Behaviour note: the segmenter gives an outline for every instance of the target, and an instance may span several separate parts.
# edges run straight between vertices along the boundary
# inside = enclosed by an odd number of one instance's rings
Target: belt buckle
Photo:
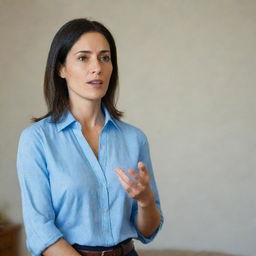
[[[101,254],[101,256],[105,256],[109,254],[107,253],[114,252],[114,255],[117,255],[115,251],[116,250],[105,250],[107,251],[102,251]]]
[[[107,253],[108,252],[110,251],[102,251],[101,254],[101,256],[105,256]]]

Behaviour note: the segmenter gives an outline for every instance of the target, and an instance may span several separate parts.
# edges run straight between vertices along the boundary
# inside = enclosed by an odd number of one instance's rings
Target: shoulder
[[[123,133],[130,137],[138,139],[141,143],[145,143],[147,141],[147,137],[145,133],[139,128],[135,126],[123,121],[124,120],[115,120],[115,121],[117,125],[121,131]]]
[[[37,122],[31,124],[22,130],[20,136],[20,142],[24,142],[25,143],[28,141],[32,142],[33,141],[37,142],[41,142],[46,133],[51,129],[55,128],[55,123],[51,123],[49,117],[47,117]]]

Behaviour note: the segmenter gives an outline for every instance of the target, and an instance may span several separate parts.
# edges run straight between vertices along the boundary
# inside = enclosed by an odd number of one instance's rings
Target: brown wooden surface
[[[17,224],[12,224],[0,229],[0,256],[18,256],[18,248],[19,232],[21,228],[21,225]]]
[[[198,251],[180,250],[173,250],[169,249],[171,250],[137,250],[139,255],[140,256],[238,256],[224,253],[214,252]]]

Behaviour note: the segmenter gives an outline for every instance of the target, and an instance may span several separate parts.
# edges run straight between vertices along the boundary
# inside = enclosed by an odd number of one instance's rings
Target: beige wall
[[[147,248],[168,248],[221,251],[247,256],[253,256],[256,252],[256,204],[255,200],[256,162],[255,82],[256,78],[255,70],[256,62],[255,50],[256,40],[256,0],[239,0],[150,0],[146,1],[94,0],[89,1],[51,0],[0,0],[0,75],[1,79],[0,108],[1,114],[0,167],[0,204],[15,222],[22,222],[19,188],[15,168],[17,141],[21,130],[29,124],[29,117],[43,114],[45,110],[42,93],[43,72],[50,43],[57,29],[68,20],[79,17],[90,17],[103,22],[108,26],[115,36],[118,49],[121,87],[119,105],[126,113],[125,120],[143,129],[148,136],[165,217],[165,224],[161,233]],[[23,247],[23,256],[27,255]],[[145,246],[138,244],[141,249]]]

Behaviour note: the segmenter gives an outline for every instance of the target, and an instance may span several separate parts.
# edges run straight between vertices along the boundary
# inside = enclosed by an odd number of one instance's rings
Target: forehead
[[[88,32],[83,34],[82,34],[75,44],[72,47],[70,51],[80,51],[84,50],[95,51],[110,50],[110,48],[109,44],[104,35],[98,32]]]

